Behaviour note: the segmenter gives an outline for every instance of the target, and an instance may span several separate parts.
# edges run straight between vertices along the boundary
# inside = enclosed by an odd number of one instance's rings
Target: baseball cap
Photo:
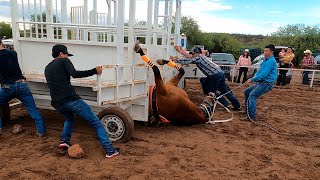
[[[202,52],[200,48],[198,47],[196,47],[192,49],[189,53],[189,54],[193,54],[196,53],[201,54]]]
[[[63,54],[67,54],[69,56],[73,56],[73,54],[68,53],[67,47],[65,45],[59,44],[57,44],[53,46],[52,49],[52,53],[58,53],[62,52]]]

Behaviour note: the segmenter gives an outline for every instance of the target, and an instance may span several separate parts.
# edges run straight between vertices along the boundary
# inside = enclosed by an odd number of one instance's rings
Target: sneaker
[[[246,115],[247,114],[246,111],[239,111],[239,114]]]
[[[235,107],[231,110],[237,111],[241,111],[242,109],[242,107],[238,107],[238,108]]]
[[[57,153],[61,155],[66,155],[69,147],[71,146],[71,144],[66,142],[61,141],[61,144],[60,142],[59,146],[57,150]]]
[[[38,132],[36,133],[40,139],[45,140],[47,139],[47,136],[44,132],[43,134]]]
[[[111,152],[107,152],[105,157],[108,158],[112,158],[119,154],[120,153],[120,149],[118,148],[114,148],[115,150]]]

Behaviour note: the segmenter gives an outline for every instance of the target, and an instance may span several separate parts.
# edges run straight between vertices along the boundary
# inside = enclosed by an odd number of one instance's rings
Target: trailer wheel
[[[118,107],[113,107],[102,110],[98,115],[103,125],[110,140],[114,142],[114,141],[121,142],[127,142],[131,137],[133,133],[134,129],[134,122],[132,118],[129,113],[125,110]]]

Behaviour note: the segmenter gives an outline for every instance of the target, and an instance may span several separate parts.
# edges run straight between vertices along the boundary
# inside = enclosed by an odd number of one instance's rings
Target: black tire
[[[133,134],[134,130],[134,122],[132,118],[129,113],[125,110],[121,108],[117,107],[113,107],[102,110],[98,115],[98,116],[102,123],[105,128],[105,129],[110,140],[114,142],[125,142],[129,141]],[[111,131],[115,131],[116,129],[116,134]],[[111,125],[115,127],[110,127]]]

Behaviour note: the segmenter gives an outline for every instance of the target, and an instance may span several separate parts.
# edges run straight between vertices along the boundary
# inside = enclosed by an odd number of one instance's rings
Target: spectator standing
[[[250,58],[249,50],[247,49],[245,49],[243,53],[239,58],[237,65],[237,67],[239,70],[238,78],[237,79],[237,83],[240,83],[240,80],[243,72],[244,75],[243,78],[242,83],[245,83],[247,79],[247,73],[249,69],[248,65],[249,66],[251,66],[251,56]],[[242,67],[242,66],[246,66],[247,67]]]
[[[311,51],[307,49],[308,50],[304,51],[305,56],[304,57],[301,63],[301,67],[304,69],[310,69],[314,68],[315,62],[315,60],[313,56],[312,57],[312,53]],[[303,71],[303,82],[301,82],[305,85],[308,85],[309,83],[309,79],[308,74],[309,76],[309,71]]]
[[[289,68],[291,63],[295,56],[292,50],[292,47],[288,47],[287,50],[286,56],[285,54],[281,59],[280,57],[280,68]],[[287,70],[281,70],[280,69],[279,74],[277,85],[279,86],[280,85],[285,86],[286,84],[286,73],[289,71]]]

